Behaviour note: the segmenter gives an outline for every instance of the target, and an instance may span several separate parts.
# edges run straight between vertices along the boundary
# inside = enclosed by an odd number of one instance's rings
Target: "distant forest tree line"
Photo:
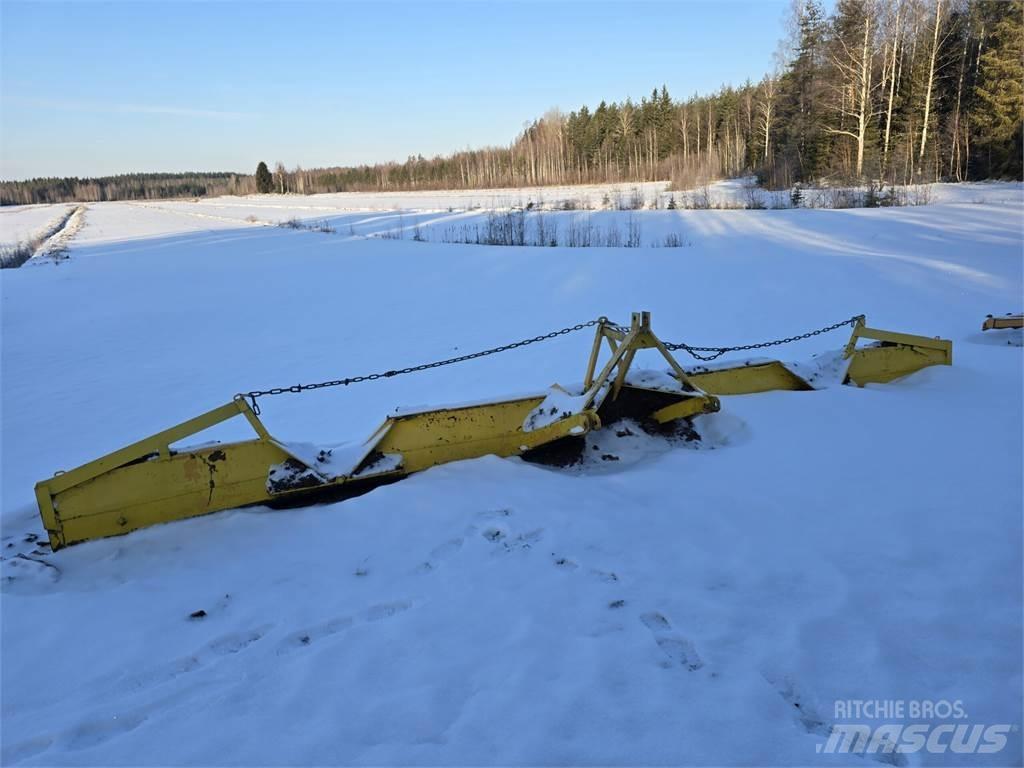
[[[0,183],[0,203],[19,203],[280,192],[386,191],[671,180],[680,189],[712,179],[753,172],[769,187],[784,188],[797,183],[875,181],[891,184],[1021,177],[1024,108],[1024,0],[838,0],[833,15],[826,15],[819,0],[795,0],[788,37],[781,45],[779,69],[759,81],[677,101],[662,87],[636,103],[629,99],[563,113],[555,109],[529,124],[509,146],[469,150],[429,159],[417,155],[402,163],[289,170],[279,161],[272,172],[262,162],[256,174],[140,174],[99,179],[45,179]]]
[[[246,194],[256,191],[251,175],[226,172],[195,172],[191,173],[141,173],[92,178],[38,178],[25,181],[0,181],[0,205],[12,205],[37,203],[86,202],[113,200],[138,200],[180,197],[195,197],[231,194]]]

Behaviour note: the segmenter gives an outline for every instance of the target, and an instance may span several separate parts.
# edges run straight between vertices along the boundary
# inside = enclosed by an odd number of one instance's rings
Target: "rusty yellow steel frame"
[[[331,471],[329,458],[302,457],[271,436],[245,398],[237,395],[231,402],[77,468],[38,483],[35,490],[41,517],[54,550],[82,541],[123,534],[143,527],[254,504],[293,505],[328,497],[343,498],[439,464],[492,454],[503,456],[522,455],[563,438],[578,437],[600,427],[599,407],[617,398],[624,388],[643,395],[644,388],[625,384],[626,375],[637,349],[657,348],[680,378],[679,392],[648,391],[659,403],[650,415],[660,423],[718,409],[718,400],[688,382],[686,374],[650,329],[650,313],[635,313],[628,332],[604,321],[599,322],[587,370],[583,406],[538,429],[523,428],[528,416],[544,403],[546,394],[478,404],[389,416],[340,472]],[[254,440],[174,450],[171,446],[210,427],[241,415],[256,431]],[[595,376],[603,340],[611,347],[611,357]]]

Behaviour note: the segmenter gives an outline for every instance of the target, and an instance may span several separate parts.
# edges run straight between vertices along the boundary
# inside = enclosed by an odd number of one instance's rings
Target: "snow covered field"
[[[640,222],[641,248],[502,248],[441,243],[444,228],[486,217],[487,208],[526,205],[537,190],[386,195],[335,195],[89,204],[65,260],[0,272],[2,339],[2,753],[3,765],[595,764],[1018,765],[1022,762],[1022,334],[979,331],[985,314],[1022,310],[1024,191],[1019,185],[936,186],[928,206],[884,209],[551,212],[553,218],[589,215],[603,228]],[[562,471],[494,457],[444,466],[343,503],[286,511],[250,507],[48,553],[34,503],[33,483],[229,400],[234,392],[363,374],[458,355],[606,315],[622,323],[644,308],[662,338],[698,345],[749,343],[801,333],[863,312],[874,327],[953,339],[954,366],[930,368],[891,385],[723,397],[721,413],[695,420],[704,440],[689,447],[597,434],[596,444],[621,458]],[[364,439],[393,408],[481,399],[581,380],[591,339],[582,331],[541,345],[413,376],[262,401],[264,422],[282,439],[325,443]],[[825,754],[830,732],[846,723],[1011,726],[999,751]],[[963,718],[847,718],[844,701],[960,702]],[[847,337],[840,330],[777,350],[787,361],[841,348]],[[328,223],[329,232],[273,226],[291,219]],[[565,199],[605,195],[605,190],[569,190]],[[241,437],[245,428],[226,425],[214,438]],[[684,247],[653,247],[677,232]]]
[[[5,207],[0,208],[0,245],[10,245],[30,240],[41,232],[47,230],[54,222],[59,220],[72,206],[65,204],[57,205],[40,205]]]

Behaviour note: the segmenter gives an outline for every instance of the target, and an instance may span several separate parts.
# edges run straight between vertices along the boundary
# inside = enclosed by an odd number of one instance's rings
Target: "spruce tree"
[[[828,141],[821,124],[821,116],[824,86],[822,82],[826,27],[824,11],[818,0],[806,0],[799,7],[797,23],[795,56],[783,78],[780,105],[780,116],[783,127],[783,144],[786,158],[794,169],[799,180],[813,180],[819,176],[824,165]]]
[[[265,162],[261,161],[258,165],[255,173],[256,183],[256,188],[258,193],[268,193],[272,191],[273,185],[273,181],[272,176]]]
[[[984,149],[985,177],[1004,176],[1020,179],[1022,172],[1021,146],[1022,138],[1022,117],[1024,113],[1024,53],[1024,0],[983,4],[982,8],[991,15],[991,36],[980,58],[980,73],[975,92],[979,105],[974,117],[976,128],[980,130],[978,142]]]

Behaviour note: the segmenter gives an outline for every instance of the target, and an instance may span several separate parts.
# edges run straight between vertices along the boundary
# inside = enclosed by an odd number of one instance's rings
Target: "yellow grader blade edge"
[[[268,489],[269,468],[289,462],[304,463],[271,437],[242,398],[68,472],[36,484],[37,503],[53,549],[88,540],[123,534],[144,527],[255,504],[284,505],[315,501],[318,495],[328,496],[350,485],[363,490],[442,463],[495,454],[501,456],[517,455],[563,437],[582,435],[601,424],[594,410],[583,411],[536,430],[525,432],[521,428],[526,415],[543,400],[541,396],[455,408],[448,408],[389,418],[368,442],[365,457],[349,474],[326,480],[316,467],[308,467],[302,482],[272,490]],[[258,439],[171,452],[170,444],[242,413],[257,427]],[[398,454],[402,461],[376,473],[373,464],[388,454]]]
[[[717,395],[728,395],[749,394],[779,390],[803,391],[812,390],[813,386],[778,361],[767,362],[703,371],[692,371],[688,373],[689,380],[706,392]]]

